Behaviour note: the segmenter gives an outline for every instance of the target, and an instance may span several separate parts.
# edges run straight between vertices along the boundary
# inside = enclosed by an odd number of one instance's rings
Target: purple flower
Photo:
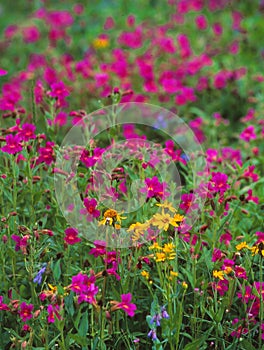
[[[37,274],[33,280],[34,283],[38,283],[40,285],[42,281],[42,277],[46,270],[47,265],[48,264],[44,263],[42,268],[39,270]]]

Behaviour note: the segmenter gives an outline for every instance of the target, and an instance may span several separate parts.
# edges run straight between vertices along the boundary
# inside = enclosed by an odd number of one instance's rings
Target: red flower
[[[81,241],[82,240],[78,237],[78,230],[74,228],[67,228],[65,231],[66,236],[65,237],[64,239],[67,244],[72,245],[73,245]]]
[[[32,318],[33,316],[32,312],[34,307],[32,304],[27,304],[24,302],[22,302],[20,306],[20,309],[19,314],[23,322],[24,322]]]

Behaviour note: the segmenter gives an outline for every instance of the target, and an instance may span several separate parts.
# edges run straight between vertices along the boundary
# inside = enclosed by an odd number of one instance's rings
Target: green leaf
[[[81,337],[85,337],[87,333],[88,329],[88,312],[86,311],[83,315],[80,321],[78,332]]]
[[[57,261],[53,264],[52,265],[52,269],[54,278],[57,282],[60,279],[61,273],[60,259]]]
[[[184,350],[200,350],[202,345],[206,339],[207,335],[206,335],[202,337],[198,339],[197,339],[191,343],[187,344],[184,348]]]
[[[240,343],[241,345],[241,349],[246,350],[256,350],[256,349],[250,342],[245,339]],[[261,350],[264,348],[263,346]]]

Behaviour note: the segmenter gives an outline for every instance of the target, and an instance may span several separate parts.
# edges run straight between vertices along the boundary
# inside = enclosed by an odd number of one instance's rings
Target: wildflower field
[[[0,349],[80,350],[141,350],[264,349],[264,228],[263,224],[264,204],[264,1],[212,0],[111,0],[85,1],[26,0],[1,2],[0,11],[1,25],[0,42],[0,234]]]

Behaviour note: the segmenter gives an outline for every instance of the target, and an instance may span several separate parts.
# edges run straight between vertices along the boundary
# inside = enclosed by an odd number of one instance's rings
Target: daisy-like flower
[[[160,250],[162,250],[162,247],[157,243],[159,242],[154,242],[153,245],[152,245],[148,248],[151,250],[155,249]]]
[[[102,225],[106,225],[113,226],[117,223],[121,224],[121,220],[124,219],[126,219],[126,217],[122,217],[116,210],[112,209],[109,209],[105,211],[103,217],[104,215],[104,219],[99,222],[99,226]]]
[[[162,212],[162,214],[158,213],[154,215],[152,221],[151,220],[152,225],[156,226],[161,230],[167,231],[170,225],[177,227],[179,226],[178,223],[179,222],[183,221],[184,218],[185,217],[179,214],[175,214],[172,218],[171,215],[168,213],[166,213]]]
[[[176,213],[177,210],[172,206],[172,203],[171,203],[166,200],[165,201],[164,203],[157,203],[156,205],[164,209],[167,209],[173,213]]]
[[[237,245],[236,246],[236,250],[239,251],[245,248],[249,249],[249,247],[245,241],[243,242],[242,242]]]
[[[131,224],[127,230],[127,232],[133,232],[132,236],[132,240],[135,241],[140,239],[140,237],[144,236],[146,232],[149,227],[149,222],[144,223],[136,222],[135,224]]]
[[[224,271],[220,271],[214,270],[213,273],[213,277],[218,278],[221,280],[224,280]]]

